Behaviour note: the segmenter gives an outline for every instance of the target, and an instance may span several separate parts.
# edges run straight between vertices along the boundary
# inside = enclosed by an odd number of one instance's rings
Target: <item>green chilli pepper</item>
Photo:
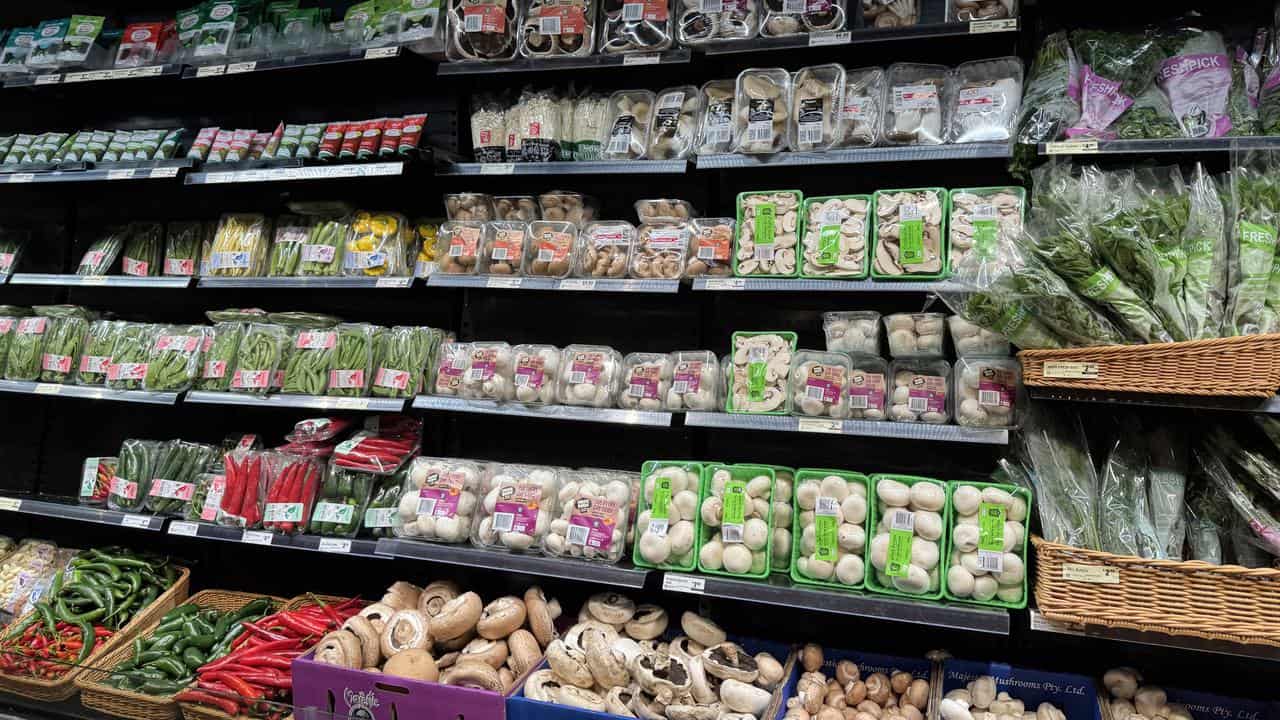
[[[150,490],[156,459],[162,444],[158,442],[133,439],[128,439],[123,442],[118,455],[117,471],[108,496],[108,507],[113,510],[133,511],[143,506]]]
[[[151,484],[146,501],[146,509],[159,515],[185,516],[194,496],[197,477],[207,471],[217,455],[217,450],[212,446],[176,440],[164,443],[158,455],[152,474]]]

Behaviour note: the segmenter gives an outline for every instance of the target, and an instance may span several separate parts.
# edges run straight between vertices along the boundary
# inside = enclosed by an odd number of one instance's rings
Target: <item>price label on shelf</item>
[[[149,173],[149,179],[158,179],[175,178],[178,174],[179,167],[175,166],[170,167],[152,168]]]
[[[8,176],[8,183],[12,184],[29,183],[33,181],[34,177],[34,173],[15,173]]]
[[[193,522],[179,521],[171,521],[168,530],[168,534],[189,537],[198,537],[199,525]]]
[[[1095,154],[1099,152],[1098,140],[1073,140],[1069,141],[1050,142],[1045,144],[1045,154],[1052,155]]]
[[[246,73],[256,71],[256,61],[245,62],[228,64],[225,70],[225,74],[229,75]]]
[[[102,275],[90,275],[81,277],[79,284],[86,286],[104,286],[108,284],[108,276]]]
[[[22,504],[22,500],[13,498],[0,497],[0,511],[6,511],[17,512],[21,510]]]
[[[644,54],[633,54],[624,56],[623,66],[635,66],[659,64],[661,59],[659,54],[653,53],[648,53]]]
[[[516,277],[488,277],[486,283],[486,288],[513,289],[521,288],[522,278]]]
[[[1098,363],[1094,362],[1048,361],[1044,363],[1043,372],[1044,377],[1049,378],[1084,379],[1098,379],[1099,375]]]
[[[135,174],[135,169],[120,169],[118,170],[109,170],[106,179],[110,181],[121,180],[129,180],[134,178]]]
[[[347,539],[333,538],[323,538],[319,541],[318,550],[322,552],[341,553],[350,553],[351,549],[351,540]]]
[[[742,278],[709,278],[705,280],[704,288],[709,291],[735,291],[744,290],[746,285],[746,280]]]
[[[240,541],[247,544],[264,545],[271,545],[273,538],[272,532],[260,531],[244,530]]]
[[[851,40],[851,31],[838,32],[830,31],[816,32],[810,34],[808,44],[811,47],[838,45],[848,44]]]
[[[373,59],[393,58],[399,54],[399,47],[393,46],[388,47],[374,48],[367,49],[364,54],[364,59],[368,60]]]
[[[663,590],[695,594],[703,594],[705,591],[705,578],[673,573],[664,573],[663,578]]]
[[[843,421],[839,420],[812,418],[798,418],[798,422],[797,429],[801,432],[806,432],[830,434],[842,434],[843,430]]]
[[[1096,584],[1120,584],[1120,568],[1070,563],[1065,563],[1062,567],[1062,579],[1066,581]]]
[[[61,393],[62,389],[61,385],[49,383],[37,383],[32,390],[36,394],[45,394],[56,395]]]
[[[62,74],[50,74],[48,75],[41,75],[36,78],[34,84],[38,86],[47,85],[52,85],[60,83],[62,79]]]
[[[570,291],[591,291],[596,288],[596,279],[565,279],[560,281],[557,286],[559,290]]]
[[[133,514],[125,514],[121,519],[120,526],[142,529],[149,529],[151,520],[149,516]]]
[[[200,78],[221,76],[225,74],[227,66],[223,65],[214,65],[212,66],[205,66],[197,69],[195,77]]]
[[[375,283],[376,288],[384,288],[400,289],[409,287],[413,279],[410,277],[393,277],[391,278],[378,278]]]
[[[480,165],[480,175],[510,175],[514,173],[514,163],[484,163]]]
[[[369,406],[369,398],[334,398],[331,406],[333,409],[350,410],[368,410]]]
[[[1018,28],[1018,21],[1015,17],[1010,19],[970,21],[969,34],[984,34],[988,33],[1016,31]]]

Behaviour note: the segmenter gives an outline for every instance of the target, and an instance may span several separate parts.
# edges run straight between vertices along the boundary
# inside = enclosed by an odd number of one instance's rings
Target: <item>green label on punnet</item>
[[[911,548],[914,535],[913,531],[891,530],[889,544],[885,574],[890,577],[907,577],[911,558]]]
[[[667,477],[657,477],[655,481],[654,497],[650,510],[651,519],[659,519],[664,520],[669,518],[669,507],[672,496],[671,479]]]
[[[979,513],[979,524],[980,536],[978,550],[1003,553],[1006,512],[1005,507],[999,504],[981,503]]]
[[[316,504],[311,522],[331,522],[343,524],[350,523],[354,516],[354,506],[344,503],[337,503],[321,502]]]
[[[94,493],[96,485],[99,458],[95,457],[90,457],[85,459],[82,472],[82,478],[79,493],[79,497],[91,497]]]
[[[923,232],[923,220],[910,220],[899,223],[899,264],[904,265],[912,265],[924,263]]]
[[[1240,243],[1255,249],[1274,252],[1277,234],[1276,229],[1271,227],[1241,220],[1239,229]]]
[[[1088,298],[1095,300],[1109,295],[1120,281],[1109,268],[1103,268],[1090,277],[1080,286],[1079,291]]]
[[[268,503],[265,507],[263,519],[268,522],[298,522],[302,520],[303,512],[303,503]]]
[[[722,525],[743,525],[745,517],[746,483],[739,480],[730,480],[726,484],[722,501]]]
[[[753,347],[748,350],[747,379],[747,387],[749,399],[755,403],[764,400],[766,383],[768,352],[766,347]]]
[[[839,254],[840,225],[823,225],[820,231],[819,245],[816,263],[821,266],[830,266],[836,264]]]
[[[823,496],[818,498],[815,510],[815,532],[816,544],[814,557],[819,560],[836,563],[838,557],[838,520],[837,513],[839,504],[836,498]]]
[[[998,226],[996,219],[982,219],[972,221],[974,249],[983,257],[990,257],[993,253],[997,237]]]
[[[773,244],[774,240],[776,215],[776,206],[770,202],[756,207],[756,213],[754,221],[753,241],[758,245],[764,245]]]

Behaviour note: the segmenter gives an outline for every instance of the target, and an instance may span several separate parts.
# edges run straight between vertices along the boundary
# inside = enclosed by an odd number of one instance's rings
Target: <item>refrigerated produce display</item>
[[[1196,720],[1280,718],[1280,370],[1280,3],[1067,3],[1056,0],[207,0],[176,9],[156,0],[54,0],[0,7],[0,216],[0,715],[24,720],[606,720]]]

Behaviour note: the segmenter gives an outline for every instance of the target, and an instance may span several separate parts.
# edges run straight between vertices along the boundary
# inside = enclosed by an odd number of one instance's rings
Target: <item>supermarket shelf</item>
[[[414,278],[408,277],[255,277],[248,278],[227,277],[201,277],[198,282],[199,288],[305,288],[328,289],[357,288],[397,289],[409,288],[413,283]]]
[[[1081,139],[1038,144],[1039,155],[1088,155],[1097,154],[1134,155],[1180,153],[1207,153],[1254,149],[1280,149],[1280,135],[1259,137],[1189,138],[1122,140],[1095,140]]]
[[[435,174],[443,176],[530,175],[587,175],[623,173],[630,174],[684,174],[688,168],[688,160],[674,160],[591,161],[572,161],[537,163],[447,163],[438,168]]]
[[[766,581],[737,580],[718,576],[669,573],[664,573],[662,587],[666,590],[792,608],[804,608],[824,612],[999,635],[1008,635],[1010,631],[1009,613],[1005,610],[913,600],[877,595],[858,591],[838,592],[793,585],[786,577],[773,575]]]
[[[119,526],[152,531],[161,531],[166,518],[149,515],[129,513],[81,505],[72,500],[56,500],[16,497],[0,497],[0,511],[9,511],[24,514],[65,519],[98,524]]]
[[[1047,619],[1035,608],[1029,610],[1029,627],[1033,631],[1061,634],[1199,652],[1280,662],[1280,650],[1273,646],[1245,644],[1155,633],[1093,625],[1077,626]]]
[[[915,146],[899,146],[834,150],[823,152],[787,152],[765,155],[721,154],[698,156],[696,162],[697,169],[728,169],[762,167],[795,166],[948,160],[965,160],[991,158],[1007,158],[1011,156],[1011,147],[1006,143],[967,143],[962,144]]]
[[[230,63],[185,67],[182,73],[183,79],[205,78],[286,69],[370,60],[394,58],[404,54],[405,50],[398,46],[363,49],[354,49],[334,52],[235,62]]]
[[[184,183],[188,185],[202,185],[313,180],[396,176],[403,175],[406,165],[405,161],[393,161],[364,164],[330,165],[244,169],[214,169],[191,173],[185,177]]]
[[[176,178],[181,170],[192,167],[194,161],[184,158],[151,162],[103,164],[93,168],[81,167],[77,169],[58,169],[35,172],[16,172],[0,174],[0,184],[21,184],[63,182],[87,182],[171,179]]]
[[[792,49],[823,46],[859,44],[913,39],[955,37],[982,34],[1016,32],[1020,26],[1017,18],[1006,20],[923,24],[909,27],[888,29],[864,28],[840,32],[825,32],[774,38],[763,37],[737,41],[729,40],[713,41],[699,46],[706,54],[713,55],[767,51],[780,51]]]
[[[180,393],[166,392],[154,392],[138,390],[119,390],[99,387],[24,381],[0,380],[0,392],[41,395],[55,395],[78,398],[163,405],[175,405]]]
[[[460,275],[436,273],[427,278],[428,287],[454,287],[500,289],[617,292],[640,293],[676,293],[679,289],[680,280],[600,279],[592,279],[494,276]]]
[[[897,282],[862,280],[825,280],[778,278],[698,278],[693,280],[692,290],[697,291],[765,291],[788,292],[844,292],[865,293],[870,292],[903,293],[909,292],[924,293],[934,293],[951,290],[958,290],[960,286],[944,281],[914,282]]]
[[[183,67],[178,64],[165,64],[144,67],[70,72],[45,74],[26,74],[8,78],[4,82],[4,88],[74,84],[88,82],[111,81],[179,75]]]
[[[648,572],[625,565],[610,565],[587,561],[481,549],[465,544],[448,544],[399,539],[379,539],[376,553],[386,556],[422,560],[515,573],[602,584],[634,589],[643,588]]]
[[[138,277],[127,275],[87,275],[65,274],[16,273],[9,278],[9,284],[14,285],[60,286],[69,287],[105,286],[112,287],[157,288],[187,288],[191,282],[191,277]]]
[[[401,412],[405,409],[406,398],[376,398],[372,397],[356,398],[300,395],[277,393],[262,397],[246,393],[234,392],[192,391],[186,394],[184,402],[198,404],[231,405],[286,408],[299,408],[329,410],[360,410],[380,412]]]
[[[218,525],[209,523],[172,520],[166,532],[171,535],[230,542],[351,555],[382,559],[386,556],[375,553],[376,541],[371,539],[333,538],[302,534],[289,536],[265,530],[248,530],[238,527]]]
[[[839,420],[785,416],[739,414],[710,412],[687,412],[685,416],[685,426],[788,432],[807,432],[825,434],[906,439],[945,442],[1008,445],[1008,430],[971,428],[952,425],[937,425],[922,423],[904,423],[881,421]]]
[[[418,409],[524,417],[642,426],[669,427],[672,423],[672,413],[660,412],[572,406],[529,406],[514,404],[501,404],[491,401],[466,400],[454,397],[419,395],[413,399],[412,407]]]
[[[1280,414],[1280,395],[1263,400],[1247,398],[1181,396],[1157,395],[1130,395],[1118,396],[1066,389],[1056,389],[1037,387],[1027,387],[1030,398],[1045,400],[1098,403],[1116,405],[1215,410],[1267,414]]]
[[[666,64],[683,64],[691,62],[691,51],[685,47],[658,53],[636,53],[617,55],[593,55],[581,57],[537,58],[521,58],[508,62],[455,62],[439,63],[438,75],[467,75],[588,69]]]

